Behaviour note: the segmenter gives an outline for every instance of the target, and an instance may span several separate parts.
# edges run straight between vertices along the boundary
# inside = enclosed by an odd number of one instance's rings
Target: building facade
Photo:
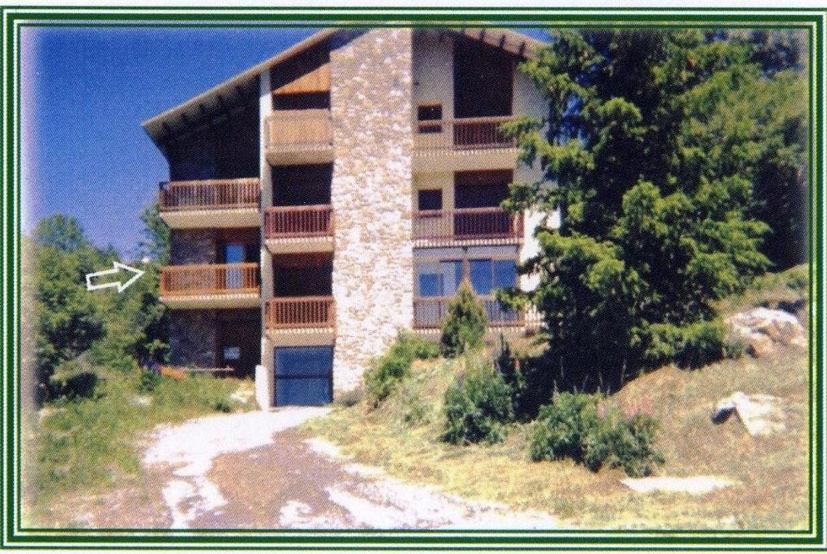
[[[161,273],[161,299],[170,309],[171,362],[177,366],[232,367],[238,375],[254,375],[259,405],[319,404],[331,401],[336,393],[357,387],[366,368],[406,328],[436,339],[448,303],[462,279],[468,279],[484,304],[492,332],[527,333],[534,323],[527,314],[502,309],[492,295],[496,288],[515,285],[532,287],[530,276],[516,276],[516,265],[537,251],[531,231],[548,214],[508,214],[500,206],[512,181],[537,179],[540,170],[518,165],[516,144],[500,131],[500,125],[522,115],[544,118],[549,107],[529,79],[516,68],[520,60],[532,56],[541,43],[509,30],[396,29],[324,30],[271,59],[144,123],[144,128],[168,159],[171,180],[160,185],[160,215],[171,229],[171,262]]]

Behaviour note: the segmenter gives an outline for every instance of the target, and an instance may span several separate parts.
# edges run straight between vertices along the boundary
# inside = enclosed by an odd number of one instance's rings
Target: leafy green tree
[[[539,253],[520,269],[540,275],[540,285],[532,292],[508,291],[501,298],[514,305],[533,302],[543,315],[549,346],[547,365],[553,380],[568,388],[613,389],[649,363],[646,355],[654,344],[667,344],[660,336],[692,324],[706,352],[715,333],[696,326],[716,326],[714,300],[740,290],[771,264],[760,248],[769,226],[755,217],[753,192],[754,158],[736,151],[709,155],[713,137],[719,147],[736,143],[765,145],[770,139],[757,133],[742,141],[733,125],[717,125],[702,118],[703,106],[711,106],[724,117],[724,103],[743,84],[753,85],[768,80],[752,57],[754,49],[748,42],[716,40],[692,30],[559,31],[549,48],[521,66],[550,102],[549,118],[543,122],[525,118],[507,128],[519,141],[522,162],[542,161],[545,175],[536,183],[513,183],[506,207],[513,209],[561,210],[561,228],[538,227]],[[686,359],[698,358],[688,351],[687,340],[680,341]]]
[[[159,206],[157,200],[143,211],[140,217],[144,224],[144,228],[143,232],[144,238],[139,245],[142,255],[147,255],[162,265],[169,263],[170,253],[170,229],[160,217]]]
[[[443,355],[449,357],[457,357],[465,352],[477,349],[482,346],[487,322],[487,317],[483,306],[475,296],[470,284],[467,280],[462,282],[455,296],[449,303],[447,310],[447,314],[443,323],[440,345],[440,350]]]
[[[41,221],[37,226],[34,233],[34,237],[37,244],[58,249],[65,252],[72,252],[84,247],[88,247],[89,244],[84,235],[81,227],[75,218],[66,216],[62,214],[56,214]]]

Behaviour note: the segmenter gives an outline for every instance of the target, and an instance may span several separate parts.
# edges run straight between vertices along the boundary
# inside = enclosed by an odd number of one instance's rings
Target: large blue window
[[[512,260],[502,260],[478,259],[469,261],[470,280],[475,292],[481,295],[489,295],[494,289],[511,287],[516,284],[516,263]]]
[[[318,347],[299,347],[275,348],[276,406],[295,405],[315,405],[326,404],[332,401],[332,372],[333,348],[328,346]]]

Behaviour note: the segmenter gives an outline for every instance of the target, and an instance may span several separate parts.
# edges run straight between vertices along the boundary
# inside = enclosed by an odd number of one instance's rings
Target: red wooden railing
[[[257,208],[259,204],[259,178],[241,178],[243,179],[180,181],[167,182],[160,185],[159,206],[161,211],[212,209]]]
[[[523,220],[521,214],[512,214],[499,207],[475,208],[449,210],[430,210],[415,212],[414,217],[413,234],[415,240],[435,240],[439,239],[458,240],[521,238],[523,234]]]
[[[200,264],[169,266],[161,268],[160,283],[160,294],[169,296],[188,295],[223,294],[258,293],[259,289],[258,278],[258,263],[238,263],[236,264]]]
[[[454,297],[448,296],[439,297],[414,297],[414,327],[423,329],[440,328],[447,311],[448,305]],[[522,326],[525,322],[524,312],[503,308],[494,296],[478,296],[484,307],[488,320],[488,326]]]
[[[327,296],[317,296],[315,297],[282,297],[269,299],[265,305],[265,324],[267,329],[319,328],[335,327],[335,309],[333,297]]]
[[[331,205],[313,205],[307,206],[272,207],[264,209],[264,228],[265,238],[315,237],[322,236],[332,236],[334,228],[333,212]]]
[[[517,120],[515,116],[491,116],[484,117],[432,120],[421,120],[416,122],[417,133],[415,143],[416,148],[422,150],[431,150],[454,149],[454,150],[496,148],[510,148],[516,145],[515,140],[501,131],[501,124]]]

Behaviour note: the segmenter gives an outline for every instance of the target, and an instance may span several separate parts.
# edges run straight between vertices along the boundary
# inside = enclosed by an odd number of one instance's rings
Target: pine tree
[[[754,58],[755,47],[746,41],[720,39],[691,30],[557,31],[549,48],[521,66],[548,99],[551,109],[545,122],[525,118],[507,128],[517,138],[523,163],[542,161],[545,175],[536,183],[514,183],[506,207],[513,209],[561,210],[561,228],[537,228],[539,253],[520,269],[540,275],[540,284],[533,292],[510,291],[505,298],[514,305],[532,302],[543,315],[548,344],[546,365],[552,378],[562,387],[613,389],[643,368],[676,359],[709,360],[723,339],[713,301],[742,289],[771,264],[761,247],[770,227],[755,217],[754,186],[768,152],[778,152],[785,142],[782,123],[773,127],[774,136],[758,133],[744,136],[743,129],[727,118],[726,100],[760,84],[772,89],[776,76],[767,76]],[[760,108],[753,108],[745,125],[752,130]],[[759,156],[748,147],[763,147]],[[733,153],[720,150],[734,144]]]

